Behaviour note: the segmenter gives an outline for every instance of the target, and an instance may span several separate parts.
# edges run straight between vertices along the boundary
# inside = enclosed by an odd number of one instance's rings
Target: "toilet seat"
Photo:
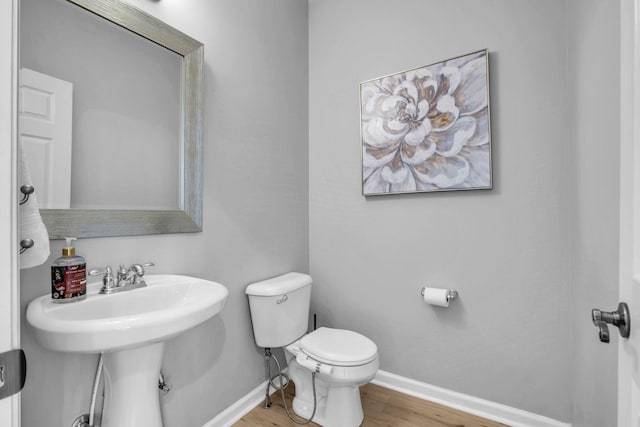
[[[322,327],[305,336],[299,341],[299,347],[302,352],[309,357],[319,362],[335,366],[345,366],[345,367],[366,365],[376,359],[377,355],[377,347],[373,341],[366,337],[353,331]]]
[[[296,341],[285,348],[290,378],[296,384],[296,392],[292,405],[294,412],[303,418],[310,418],[316,409],[313,421],[322,427],[355,427],[361,425],[364,417],[360,397],[359,388],[373,379],[378,371],[379,365],[377,346],[368,338],[353,331],[325,328],[319,328]]]

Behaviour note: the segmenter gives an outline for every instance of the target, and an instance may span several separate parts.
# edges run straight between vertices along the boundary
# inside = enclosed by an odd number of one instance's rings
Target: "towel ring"
[[[21,248],[19,253],[22,254],[29,249],[33,247],[35,243],[34,242],[32,239],[22,239],[20,243]]]
[[[21,201],[20,200],[19,205],[21,205],[25,204],[28,200],[31,194],[33,194],[35,190],[33,186],[28,184],[27,184],[20,186],[20,190],[23,194],[23,197]]]

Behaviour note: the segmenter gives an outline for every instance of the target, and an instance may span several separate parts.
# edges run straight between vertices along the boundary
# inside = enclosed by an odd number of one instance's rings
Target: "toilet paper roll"
[[[424,289],[424,302],[433,305],[444,307],[448,307],[450,302],[449,297],[449,289],[428,288],[428,287]]]

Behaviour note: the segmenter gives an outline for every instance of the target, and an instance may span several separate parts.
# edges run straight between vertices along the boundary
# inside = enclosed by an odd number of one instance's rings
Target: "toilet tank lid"
[[[301,288],[312,284],[312,279],[309,275],[295,272],[290,272],[282,275],[248,285],[245,291],[247,295],[260,296],[278,296]]]

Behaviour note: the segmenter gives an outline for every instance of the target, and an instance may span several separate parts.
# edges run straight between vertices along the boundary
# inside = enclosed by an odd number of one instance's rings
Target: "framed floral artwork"
[[[364,196],[405,193],[484,189],[492,189],[491,134],[489,102],[488,50],[482,50],[430,65],[366,81],[360,84],[362,160],[362,192]]]

